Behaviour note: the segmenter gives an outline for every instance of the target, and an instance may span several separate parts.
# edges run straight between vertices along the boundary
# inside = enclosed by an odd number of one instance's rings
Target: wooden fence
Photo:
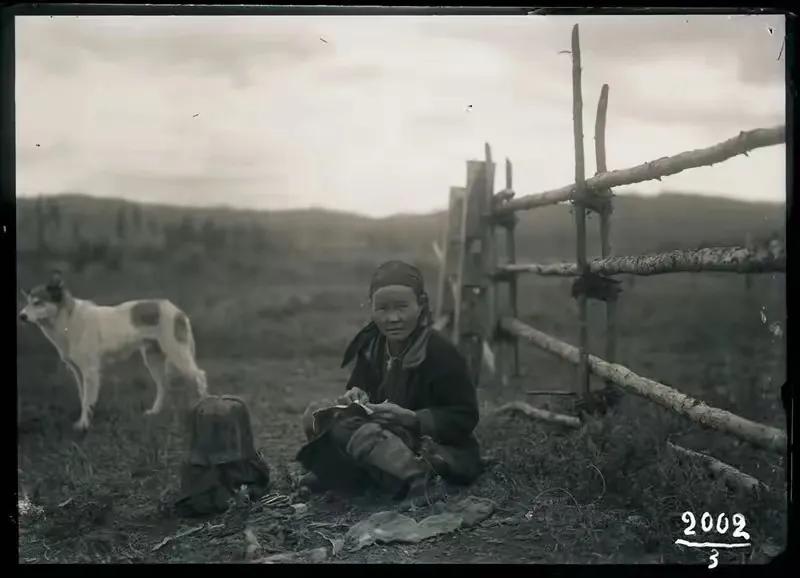
[[[572,31],[573,128],[575,149],[575,182],[554,190],[517,197],[513,188],[511,162],[505,159],[505,187],[494,194],[494,165],[488,143],[483,161],[467,161],[467,187],[451,187],[449,214],[442,245],[433,244],[441,266],[435,312],[436,328],[447,331],[467,359],[474,381],[479,384],[482,366],[494,374],[507,366],[496,362],[495,353],[503,342],[511,342],[515,376],[519,371],[519,345],[522,340],[557,356],[579,368],[577,392],[547,392],[578,395],[589,399],[589,374],[603,378],[606,384],[640,396],[707,427],[733,435],[756,446],[778,452],[786,451],[786,431],[757,423],[707,405],[665,385],[639,375],[614,361],[616,352],[616,321],[617,283],[611,276],[619,274],[652,275],[681,272],[719,271],[746,274],[786,271],[785,247],[777,240],[764,247],[723,247],[645,255],[612,257],[610,237],[613,187],[657,179],[692,168],[716,164],[748,151],[785,142],[785,126],[751,130],[707,148],[684,152],[625,169],[610,171],[606,169],[605,130],[609,91],[608,84],[602,87],[595,124],[595,150],[597,174],[587,179],[584,171],[580,43],[577,24]],[[570,345],[519,321],[517,307],[517,277],[522,273],[575,277],[572,292],[578,303],[578,348]],[[576,261],[572,263],[517,263],[514,231],[517,223],[516,212],[570,201],[574,209],[576,232]],[[603,359],[588,354],[587,299],[602,300],[606,306],[606,345]],[[591,209],[600,215],[601,259],[586,259],[586,215]],[[535,418],[576,427],[579,419],[541,410],[519,401],[503,408],[523,411]],[[746,487],[754,487],[746,475],[731,474],[732,468],[706,455],[704,461]],[[510,305],[505,311],[498,308],[497,285],[508,282]],[[504,230],[507,262],[498,264],[496,230]],[[683,456],[695,454],[673,445]]]

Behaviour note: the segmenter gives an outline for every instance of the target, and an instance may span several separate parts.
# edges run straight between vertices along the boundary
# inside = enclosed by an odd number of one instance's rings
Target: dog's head
[[[26,300],[26,304],[19,313],[19,317],[23,322],[42,323],[54,320],[62,309],[68,304],[71,299],[60,272],[54,270],[49,281],[35,287],[29,292],[21,291]]]

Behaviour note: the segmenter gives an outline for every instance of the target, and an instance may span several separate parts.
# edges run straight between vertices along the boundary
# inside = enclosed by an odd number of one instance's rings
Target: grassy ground
[[[571,388],[575,371],[557,360],[522,345],[522,376],[505,386],[489,381],[481,386],[482,419],[477,432],[484,452],[494,463],[470,489],[451,488],[453,500],[467,493],[494,499],[497,512],[479,527],[414,545],[373,546],[356,553],[341,552],[335,560],[377,562],[705,563],[708,553],[675,546],[675,539],[683,536],[682,512],[744,514],[754,548],[745,552],[721,552],[720,563],[762,562],[784,546],[785,526],[784,460],[698,427],[640,399],[627,398],[601,421],[578,431],[563,430],[514,415],[492,415],[491,408],[506,400],[521,399],[569,411],[558,398],[525,398],[525,389]],[[18,338],[20,562],[242,562],[245,549],[244,528],[252,528],[265,554],[322,546],[369,513],[392,506],[370,498],[347,503],[334,496],[312,496],[307,516],[297,519],[284,510],[241,506],[208,521],[206,528],[153,550],[164,538],[201,522],[175,518],[164,505],[178,486],[178,470],[187,450],[185,410],[195,397],[191,386],[177,379],[163,415],[148,419],[141,414],[152,402],[154,390],[143,367],[132,361],[107,373],[92,430],[83,437],[70,429],[78,414],[76,388],[55,353],[33,327],[21,327]],[[144,264],[132,264],[116,277],[92,267],[70,280],[78,294],[105,303],[146,295],[169,296],[192,316],[197,337],[199,362],[208,373],[211,392],[240,394],[250,407],[256,443],[270,463],[275,490],[306,501],[295,493],[293,456],[303,440],[298,418],[308,402],[340,391],[346,375],[338,360],[347,339],[365,318],[363,272],[341,265],[320,265],[306,278],[233,277],[210,268],[182,280]],[[739,276],[679,275],[626,283],[620,304],[618,360],[636,371],[748,418],[785,428],[778,392],[783,376],[782,339],[769,330],[770,324],[785,319],[783,278],[757,277],[749,294]],[[575,310],[565,281],[526,278],[521,286],[520,315],[528,324],[575,343]],[[761,479],[772,488],[758,497],[738,496],[709,479],[705,472],[676,462],[665,450],[666,439],[715,456]],[[592,308],[595,352],[602,353],[602,308]],[[25,284],[43,272],[23,266],[20,276]]]

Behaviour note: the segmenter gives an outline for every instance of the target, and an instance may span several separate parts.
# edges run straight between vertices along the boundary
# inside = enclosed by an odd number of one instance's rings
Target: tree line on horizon
[[[355,215],[317,210],[278,212],[152,206],[128,201],[77,196],[17,198],[17,255],[66,261],[78,272],[93,262],[118,271],[127,259],[181,261],[189,270],[207,259],[246,263],[270,254],[306,258],[316,252],[333,260],[345,260],[357,254],[389,254],[406,253],[433,258],[432,241],[441,241],[446,214],[399,216],[375,220]],[[785,238],[785,209],[769,203],[748,203],[682,195],[658,197],[616,197],[612,225],[612,245],[615,254],[640,254],[673,249],[744,243],[748,235],[754,242],[776,235]],[[567,207],[560,206],[519,213],[520,221],[516,229],[518,259],[574,259],[574,220]],[[591,216],[588,225],[589,254],[597,253],[596,225]]]
[[[119,270],[127,257],[153,257],[164,254],[176,254],[189,247],[211,254],[219,255],[231,250],[262,252],[270,246],[268,231],[257,223],[243,224],[218,223],[211,215],[200,219],[188,213],[176,220],[160,218],[154,211],[146,211],[136,203],[122,203],[112,211],[99,216],[67,210],[63,203],[53,197],[36,197],[28,207],[18,207],[17,253],[45,258],[58,258],[68,261],[76,272],[80,272],[88,263],[100,262],[112,270]]]

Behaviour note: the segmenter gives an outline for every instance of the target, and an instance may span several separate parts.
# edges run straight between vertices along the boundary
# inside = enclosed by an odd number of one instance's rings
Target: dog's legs
[[[156,385],[156,396],[152,407],[145,411],[145,415],[153,415],[157,414],[162,410],[165,396],[165,390],[168,382],[166,357],[157,346],[153,347],[148,346],[141,349],[143,361]]]
[[[188,347],[181,345],[176,345],[167,349],[167,359],[175,368],[188,378],[195,381],[198,393],[201,398],[208,396],[207,378],[205,372],[198,367]]]
[[[74,363],[68,360],[65,360],[65,363],[71,372],[74,378],[77,385],[79,397],[79,401],[82,406],[83,400],[83,392],[84,388],[83,383],[83,377],[80,368]]]
[[[94,407],[97,401],[100,387],[100,371],[98,366],[94,365],[89,367],[79,366],[80,370],[84,377],[83,384],[83,391],[81,413],[79,420],[74,424],[74,428],[80,431],[84,431],[88,430]]]
[[[208,389],[206,372],[198,368],[195,375],[195,379],[197,387],[198,395],[202,398],[208,397]]]

